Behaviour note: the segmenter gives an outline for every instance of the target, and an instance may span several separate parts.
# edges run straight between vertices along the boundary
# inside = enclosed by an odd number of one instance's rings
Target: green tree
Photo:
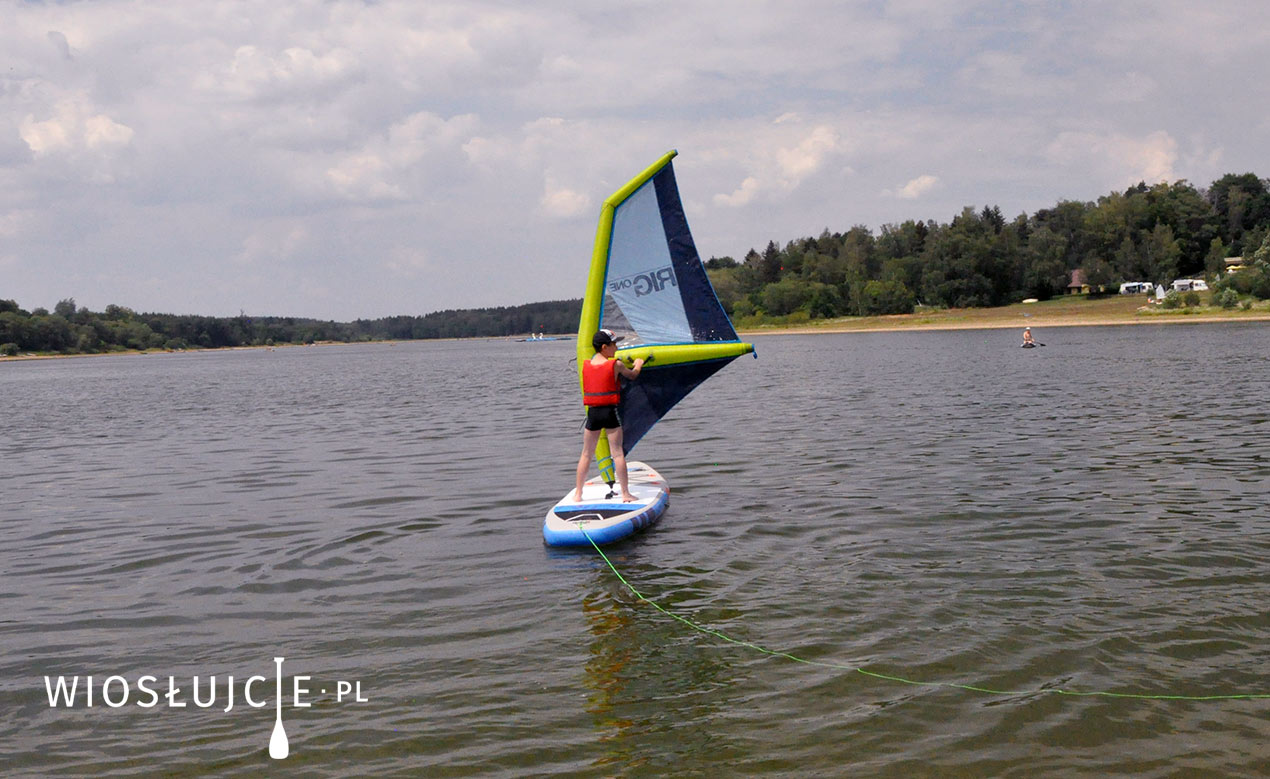
[[[849,270],[846,259],[836,255],[816,252],[804,256],[802,271],[802,275],[809,280],[840,287],[845,281]]]
[[[1157,224],[1149,235],[1144,236],[1140,248],[1140,256],[1147,279],[1159,283],[1167,282],[1176,276],[1181,252],[1180,245],[1174,236],[1171,228],[1163,224]]]
[[[1114,272],[1112,266],[1106,261],[1098,257],[1088,258],[1083,267],[1086,282],[1095,293],[1101,291],[1112,283]]]
[[[833,318],[843,314],[843,305],[840,294],[834,286],[826,284],[811,282],[812,293],[805,306],[807,311],[811,318]]]
[[[739,264],[731,257],[726,256],[722,257],[712,257],[703,264],[707,270],[717,270],[737,267]]]
[[[870,280],[863,285],[859,297],[860,315],[911,314],[915,306],[915,298],[912,292],[899,280]]]
[[[1202,271],[1206,254],[1213,239],[1218,236],[1213,220],[1212,208],[1199,191],[1182,179],[1172,184],[1160,183],[1150,188],[1145,195],[1147,206],[1147,215],[1152,229],[1161,224],[1168,226],[1173,232],[1179,251],[1177,267],[1181,275],[1195,275]]]
[[[925,268],[923,272],[921,294],[925,302],[954,307],[972,307],[993,305],[995,296],[994,279],[990,277],[997,265],[993,241],[995,237],[979,218],[973,207],[967,207],[949,226],[932,231],[926,241],[922,258]]]
[[[79,353],[95,353],[101,351],[102,343],[99,335],[96,329],[90,325],[83,325],[76,327],[75,338],[75,351]]]
[[[875,249],[876,243],[871,231],[863,225],[854,225],[842,238],[839,254],[840,258],[844,260],[848,274],[855,274],[870,278],[875,277],[881,265]]]
[[[762,309],[771,316],[786,316],[800,310],[809,312],[813,301],[826,285],[796,277],[790,276],[767,286],[762,290],[760,304]]]
[[[989,207],[985,205],[979,216],[981,222],[988,226],[995,233],[1001,233],[1005,226],[1005,219],[999,207],[995,206]]]
[[[1208,199],[1214,210],[1214,226],[1226,245],[1231,247],[1232,254],[1241,255],[1256,247],[1255,243],[1245,246],[1244,233],[1257,225],[1263,225],[1270,221],[1270,193],[1265,182],[1252,173],[1239,174],[1226,174],[1212,184],[1208,191]]]
[[[1225,270],[1226,249],[1220,237],[1218,237],[1212,239],[1205,256],[1204,265],[1205,274],[1215,277],[1221,275]]]
[[[0,312],[0,343],[12,343],[23,349],[34,349],[32,335],[30,331],[30,318],[15,311]]]
[[[1090,204],[1069,200],[1059,202],[1055,207],[1038,211],[1033,220],[1033,228],[1046,227],[1064,240],[1065,252],[1063,262],[1065,270],[1075,269],[1083,264],[1086,254],[1091,251],[1092,238],[1085,228],[1086,212],[1094,206]]]
[[[1027,296],[1045,300],[1064,292],[1069,281],[1064,259],[1067,254],[1067,240],[1046,226],[1043,225],[1032,230],[1026,247],[1023,252],[1024,261],[1023,286]]]
[[[66,350],[74,344],[70,322],[63,317],[58,315],[32,317],[31,323],[33,344],[27,348],[35,350],[60,352]]]
[[[765,283],[769,284],[777,282],[780,278],[783,264],[782,254],[773,240],[769,242],[761,257],[759,264],[760,279]]]
[[[886,260],[917,256],[921,254],[928,231],[924,225],[909,219],[899,225],[884,224],[875,242],[876,252],[881,263],[885,264]]]
[[[742,267],[734,263],[730,265],[706,271],[718,298],[725,311],[731,314],[737,301],[743,299],[746,294],[740,277]]]

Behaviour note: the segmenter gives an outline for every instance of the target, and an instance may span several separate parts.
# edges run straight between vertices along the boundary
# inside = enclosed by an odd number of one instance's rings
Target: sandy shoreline
[[[801,335],[825,333],[852,333],[939,330],[1018,329],[1030,327],[1036,330],[1063,327],[1192,324],[1243,322],[1270,322],[1270,313],[1257,312],[1231,316],[1199,314],[1185,315],[1147,315],[1139,317],[1126,317],[1110,316],[1075,319],[1035,317],[1015,321],[920,323],[904,321],[904,317],[910,317],[915,315],[903,315],[892,321],[875,321],[856,323],[849,320],[833,322],[825,325],[739,329],[738,334],[744,336],[775,335]],[[887,320],[887,317],[871,317],[870,320]]]

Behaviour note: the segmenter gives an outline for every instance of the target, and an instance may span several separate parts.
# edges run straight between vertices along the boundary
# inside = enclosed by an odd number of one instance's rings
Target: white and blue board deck
[[[666,480],[651,467],[641,462],[627,461],[628,486],[636,501],[622,502],[617,484],[611,488],[598,476],[584,483],[582,501],[574,501],[572,488],[547,514],[543,526],[544,542],[550,546],[591,546],[591,539],[599,545],[619,540],[656,523],[668,505],[670,491]]]

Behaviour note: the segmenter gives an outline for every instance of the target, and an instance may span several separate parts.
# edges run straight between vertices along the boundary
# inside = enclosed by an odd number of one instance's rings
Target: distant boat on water
[[[516,339],[517,342],[531,342],[550,341],[569,340],[569,337],[561,336],[546,336],[541,333],[524,338]]]

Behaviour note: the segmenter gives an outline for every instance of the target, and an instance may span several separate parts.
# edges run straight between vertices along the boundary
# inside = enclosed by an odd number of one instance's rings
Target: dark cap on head
[[[602,329],[595,333],[592,340],[593,348],[597,351],[603,346],[611,344],[615,344],[623,339],[623,336],[615,336],[610,330]]]

